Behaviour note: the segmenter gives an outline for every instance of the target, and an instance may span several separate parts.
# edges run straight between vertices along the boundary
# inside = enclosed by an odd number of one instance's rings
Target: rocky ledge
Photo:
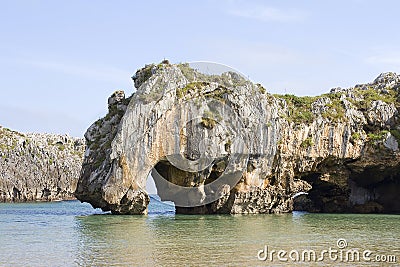
[[[165,62],[157,65],[149,65],[137,71],[133,78],[137,92],[126,99],[123,91],[117,91],[109,99],[109,113],[89,127],[85,135],[87,145],[81,174],[75,194],[78,199],[115,214],[146,214],[149,200],[145,187],[149,174],[153,176],[161,199],[175,201],[177,213],[267,213],[290,212],[294,208],[317,212],[371,212],[400,213],[400,162],[399,149],[400,133],[398,108],[399,104],[400,76],[394,73],[383,73],[372,82],[345,89],[335,88],[328,93],[314,97],[299,97],[292,95],[272,95],[259,84],[253,84],[234,72],[226,72],[220,75],[205,75],[184,64],[173,65]]]
[[[43,134],[24,134],[4,128],[0,126],[0,202],[46,201],[75,199],[74,193],[81,168],[85,146],[84,139],[73,138],[67,135]]]

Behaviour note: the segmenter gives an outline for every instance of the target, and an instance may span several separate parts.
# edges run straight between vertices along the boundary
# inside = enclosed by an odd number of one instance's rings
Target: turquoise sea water
[[[153,197],[147,216],[116,216],[104,214],[100,211],[92,209],[90,205],[74,201],[42,203],[0,204],[0,266],[294,266],[400,266],[400,215],[311,214],[298,212],[292,214],[272,215],[175,215],[172,206],[156,201]],[[368,257],[355,262],[345,262],[347,253],[350,249],[357,250],[362,254],[366,249],[371,251]],[[321,258],[321,251],[330,249],[338,252],[331,255],[332,259],[325,253],[322,262],[307,257],[307,251],[316,251],[316,258]],[[337,243],[338,239],[346,239],[347,245],[340,250]],[[268,250],[268,257],[263,261],[259,260],[256,254],[265,259],[265,245]],[[280,260],[277,256],[279,250],[287,252]],[[384,263],[375,261],[383,259],[387,258]],[[270,255],[272,250],[277,250],[272,255],[272,261]],[[296,251],[300,254],[297,262],[296,257]],[[340,246],[346,244],[341,240]],[[392,256],[396,256],[395,263]],[[289,258],[290,252],[293,259]]]

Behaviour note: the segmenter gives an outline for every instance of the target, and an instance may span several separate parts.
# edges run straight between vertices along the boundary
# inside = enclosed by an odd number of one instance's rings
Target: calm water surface
[[[276,215],[251,215],[239,216],[221,215],[215,216],[193,215],[175,215],[171,206],[152,199],[148,216],[115,216],[104,214],[100,211],[92,209],[90,205],[72,201],[45,203],[0,204],[0,266],[285,266],[400,266],[400,215],[360,215],[312,214],[296,212],[292,214]],[[330,248],[339,250],[336,243],[339,238],[347,240],[347,247],[341,251],[358,248],[361,252],[367,249],[373,251],[372,258],[376,255],[396,255],[397,263],[358,262],[347,263],[339,260],[333,261],[326,255],[323,262],[294,262],[289,259],[286,263],[278,260],[276,255],[272,262],[269,256],[264,262],[257,259],[257,253],[267,245],[269,250],[299,251],[300,255],[305,250],[313,250],[319,253]]]

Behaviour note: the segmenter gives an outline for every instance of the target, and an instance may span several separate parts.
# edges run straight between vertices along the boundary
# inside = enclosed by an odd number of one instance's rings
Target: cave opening
[[[150,198],[150,202],[148,208],[148,214],[151,215],[166,215],[175,214],[175,207],[174,202],[170,201],[162,201],[160,196],[156,185],[150,171],[148,175],[146,183],[146,191],[148,194]]]
[[[301,212],[307,211],[307,212],[311,210],[313,206],[313,205],[312,201],[308,198],[308,192],[297,192],[293,197],[293,211],[303,211]]]

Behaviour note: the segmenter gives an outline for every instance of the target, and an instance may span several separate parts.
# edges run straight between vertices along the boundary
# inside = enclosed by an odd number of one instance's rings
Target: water
[[[315,266],[400,266],[400,215],[354,215],[312,214],[296,212],[292,214],[274,215],[235,215],[175,215],[172,206],[151,199],[148,216],[114,216],[92,209],[90,205],[72,201],[44,203],[0,204],[0,266],[278,266],[282,265]],[[297,250],[301,252],[307,249],[319,252],[330,247],[338,249],[336,242],[340,238],[344,238],[348,245],[345,250],[357,248],[361,251],[368,249],[374,252],[373,255],[397,255],[397,263],[375,263],[360,261],[355,264],[330,260],[326,254],[323,262],[306,262],[280,261],[275,257],[272,262],[268,259],[261,261],[257,259],[257,253],[267,245],[269,251],[274,250]]]

